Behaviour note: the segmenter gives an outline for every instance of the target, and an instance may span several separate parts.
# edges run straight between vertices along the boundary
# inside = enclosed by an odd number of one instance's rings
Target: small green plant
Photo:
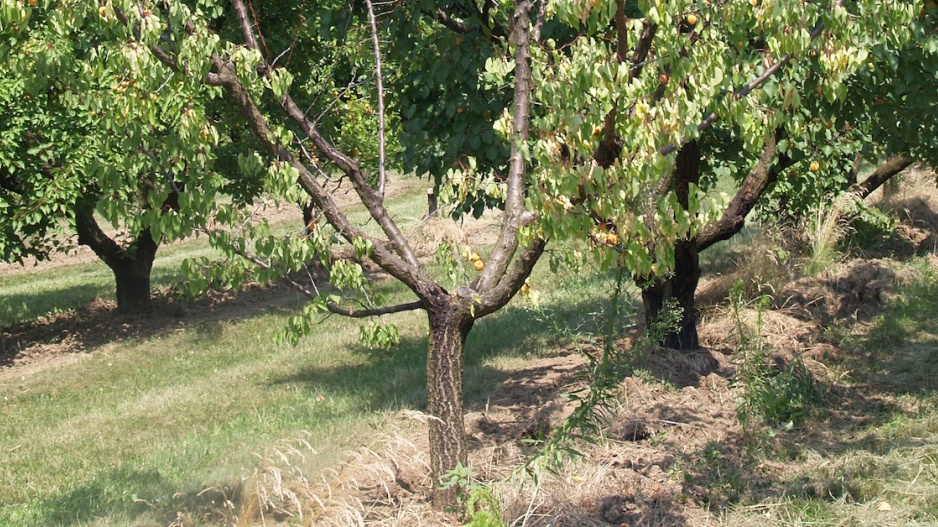
[[[500,527],[504,524],[501,519],[498,501],[493,491],[487,486],[477,480],[478,474],[471,466],[467,466],[457,463],[456,467],[442,475],[443,484],[439,487],[444,490],[455,486],[458,490],[458,500],[465,505],[465,527]]]
[[[668,301],[661,311],[659,318],[631,348],[623,348],[619,343],[620,306],[625,281],[629,278],[625,266],[620,266],[616,274],[613,292],[609,305],[602,350],[598,353],[585,347],[579,350],[589,361],[580,376],[587,386],[567,395],[577,405],[570,416],[554,430],[538,453],[526,462],[523,467],[526,472],[536,479],[544,469],[551,471],[560,465],[566,458],[579,456],[580,452],[573,446],[573,441],[580,440],[595,444],[602,436],[603,425],[607,424],[607,416],[612,414],[622,378],[635,370],[635,365],[644,359],[648,350],[668,332],[674,330],[681,318],[681,312],[676,300]]]
[[[738,280],[730,290],[730,296],[739,349],[743,356],[734,382],[739,391],[737,403],[737,416],[745,432],[750,433],[760,424],[789,428],[805,420],[809,415],[811,408],[822,402],[822,394],[815,385],[813,378],[801,360],[795,358],[783,370],[774,365],[768,356],[767,347],[761,337],[763,314],[770,300],[766,295],[754,300],[757,313],[757,321],[754,328],[744,321],[741,312],[744,284]]]

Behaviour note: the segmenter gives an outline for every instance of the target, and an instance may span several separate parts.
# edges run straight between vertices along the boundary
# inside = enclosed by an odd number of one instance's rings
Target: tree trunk
[[[693,350],[699,348],[694,297],[700,273],[697,243],[695,239],[686,239],[675,242],[675,260],[672,274],[667,277],[652,276],[649,283],[643,284],[642,296],[644,305],[646,328],[653,328],[655,323],[663,315],[662,310],[670,299],[674,299],[682,309],[680,321],[675,331],[669,331],[661,337],[660,344],[670,348],[684,350]],[[673,188],[679,204],[684,208],[688,207],[690,185],[699,183],[701,153],[697,141],[691,141],[682,146],[677,155],[673,178]]]
[[[465,340],[473,324],[471,313],[463,312],[455,302],[444,306],[428,308],[430,331],[428,345],[427,380],[428,409],[431,416],[429,423],[429,437],[434,509],[443,510],[458,507],[458,488],[440,489],[441,476],[456,467],[458,463],[465,465],[467,461],[463,408],[463,356]]]
[[[850,191],[855,193],[859,197],[863,199],[867,197],[881,186],[884,186],[884,196],[887,197],[898,192],[898,182],[894,177],[914,163],[915,160],[902,153],[888,159],[880,164],[874,171],[869,174],[863,182],[851,186]]]
[[[138,234],[129,247],[123,248],[102,231],[89,210],[78,210],[76,214],[76,227],[79,243],[90,247],[99,258],[107,264],[115,275],[118,310],[122,314],[143,312],[151,308],[150,281],[152,266],[158,247],[149,229],[145,229]]]
[[[699,260],[695,240],[681,240],[675,244],[675,258],[673,274],[666,278],[656,278],[641,291],[644,308],[646,328],[653,328],[660,317],[664,314],[663,309],[668,300],[674,299],[683,311],[675,331],[669,331],[661,336],[660,343],[667,348],[691,351],[700,348],[696,324],[697,320],[695,308],[695,293],[700,276]]]
[[[136,251],[126,251],[124,256],[107,263],[114,274],[116,282],[116,291],[118,310],[122,314],[142,312],[151,309],[151,271],[157,248],[157,244],[153,242],[150,230],[145,228],[136,239],[133,246]]]

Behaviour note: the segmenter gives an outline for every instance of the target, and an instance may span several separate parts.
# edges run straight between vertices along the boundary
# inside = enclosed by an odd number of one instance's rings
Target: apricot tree
[[[216,145],[219,136],[192,116],[204,113],[200,103],[204,87],[181,78],[168,78],[152,64],[148,50],[132,42],[116,46],[115,16],[111,6],[99,6],[91,2],[31,3],[4,1],[0,7],[0,170],[0,261],[21,261],[26,255],[41,259],[70,242],[61,240],[63,234],[77,235],[77,243],[89,246],[111,269],[116,279],[118,308],[123,312],[143,310],[150,305],[150,270],[160,242],[182,238],[204,220],[215,199],[215,185],[201,185],[200,180],[213,177],[211,149]],[[111,229],[99,226],[99,218],[110,224]]]
[[[910,39],[924,37],[913,25],[922,6],[901,2],[667,2],[551,3],[547,11],[578,32],[573,42],[547,40],[536,56],[548,67],[537,70],[535,102],[546,110],[535,115],[536,144],[533,148],[540,191],[531,197],[550,218],[540,222],[551,236],[580,236],[587,231],[608,265],[625,265],[642,287],[647,316],[653,319],[667,299],[677,299],[684,312],[678,330],[665,338],[665,345],[684,348],[698,347],[692,299],[699,275],[698,251],[738,232],[757,199],[785,167],[812,162],[801,147],[824,139],[815,123],[837,117],[848,103],[850,83],[877,56],[894,58]],[[740,189],[726,207],[717,195],[705,193],[714,180],[712,168],[739,175]],[[829,154],[810,153],[815,162]]]

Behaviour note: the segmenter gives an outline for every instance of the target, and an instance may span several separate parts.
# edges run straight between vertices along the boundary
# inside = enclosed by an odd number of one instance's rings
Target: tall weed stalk
[[[836,260],[838,244],[847,232],[848,229],[844,214],[856,208],[857,197],[851,193],[846,193],[836,199],[828,205],[821,204],[816,208],[809,225],[808,238],[810,253],[805,269],[808,275],[814,275],[831,266]]]

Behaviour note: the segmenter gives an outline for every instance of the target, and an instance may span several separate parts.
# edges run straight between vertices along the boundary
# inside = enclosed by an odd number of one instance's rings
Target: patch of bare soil
[[[583,387],[577,376],[586,361],[585,356],[569,351],[532,362],[523,369],[512,371],[494,394],[487,399],[482,410],[467,413],[466,419],[469,436],[474,452],[494,447],[490,463],[498,465],[498,455],[504,454],[505,446],[513,444],[520,446],[526,441],[542,439],[550,435],[551,427],[568,416],[572,410],[568,400],[562,396],[577,387]]]
[[[512,372],[481,408],[467,413],[466,422],[470,445],[470,464],[495,491],[495,498],[507,524],[539,526],[624,526],[687,527],[719,524],[720,513],[741,500],[757,500],[778,492],[798,466],[796,460],[755,461],[736,414],[737,389],[732,380],[740,359],[733,312],[725,306],[711,310],[701,326],[701,339],[709,347],[690,354],[656,348],[644,358],[637,373],[623,380],[618,404],[597,444],[571,444],[580,454],[555,473],[545,473],[538,483],[511,478],[512,471],[534,452],[531,440],[547,437],[574,408],[565,394],[585,387],[579,375],[586,359],[569,351],[545,357]],[[761,337],[780,369],[796,357],[804,362],[819,387],[838,400],[825,419],[808,427],[775,430],[774,449],[799,444],[819,449],[834,448],[884,402],[877,398],[838,387],[826,363],[844,353],[824,336],[829,324],[845,324],[848,329],[862,324],[882,310],[884,300],[904,278],[891,260],[854,261],[815,277],[793,281],[780,292],[778,302],[760,314],[751,304],[739,309],[744,325],[762,324]],[[343,468],[339,473],[357,484],[329,494],[348,520],[329,519],[336,525],[414,525],[460,525],[464,519],[430,512],[425,429],[418,426],[396,431],[395,446],[363,454],[367,469]]]
[[[116,303],[95,298],[88,305],[70,312],[52,315],[33,322],[14,325],[0,331],[0,380],[30,374],[48,367],[74,362],[87,353],[106,343],[132,339],[144,339],[156,334],[178,331],[211,321],[228,321],[253,316],[271,309],[289,306],[297,301],[297,292],[284,285],[251,284],[239,292],[212,293],[197,302],[180,302],[169,296],[157,295],[153,302],[153,309],[145,313],[130,315],[118,314]]]

